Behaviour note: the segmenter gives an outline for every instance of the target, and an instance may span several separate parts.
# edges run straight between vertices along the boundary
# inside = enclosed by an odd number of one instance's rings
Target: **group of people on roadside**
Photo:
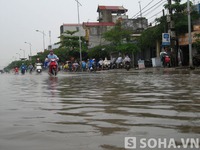
[[[76,72],[78,70],[82,69],[83,71],[98,70],[109,69],[110,67],[111,61],[106,58],[108,57],[105,57],[104,61],[101,57],[99,60],[97,60],[94,58],[87,59],[86,62],[84,59],[81,63],[81,65],[77,60],[73,61],[66,61],[66,63],[62,65],[64,66],[62,67],[64,71]],[[124,59],[123,59],[121,55],[116,59],[116,63],[118,67],[120,63],[124,63],[125,64],[127,62],[131,62],[131,60],[129,56],[127,54]]]

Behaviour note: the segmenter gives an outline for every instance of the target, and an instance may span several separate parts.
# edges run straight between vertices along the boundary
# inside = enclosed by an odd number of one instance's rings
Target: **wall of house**
[[[122,20],[122,26],[126,28],[135,32],[136,33],[141,31],[141,29],[145,29],[148,28],[148,20],[145,18],[139,18],[137,19],[126,19]]]
[[[79,26],[77,25],[62,25],[61,28],[61,34],[66,31],[78,31],[78,32],[77,32],[72,36],[79,36],[79,30]],[[85,36],[85,31],[82,26],[81,24],[80,26],[80,36]]]
[[[90,48],[100,45],[104,45],[109,43],[110,42],[106,42],[102,37],[102,33],[103,33],[110,29],[112,27],[106,26],[93,26],[95,27],[90,27],[89,30],[89,39],[88,48]]]
[[[112,15],[112,22],[116,23],[118,19],[128,19],[128,16],[126,15]]]
[[[98,22],[112,22],[112,15],[111,11],[107,10],[102,10],[101,14],[101,18],[103,18]]]

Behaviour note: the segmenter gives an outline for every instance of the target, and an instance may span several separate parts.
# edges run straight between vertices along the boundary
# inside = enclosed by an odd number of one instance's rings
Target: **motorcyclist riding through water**
[[[48,62],[49,69],[49,73],[52,74],[52,71],[53,67],[57,67],[56,68],[55,72],[56,71],[55,73],[59,72],[58,71],[58,63],[56,62],[60,59],[57,57],[58,56],[54,54],[52,49],[51,51],[50,49],[50,52],[48,56],[47,55],[48,59],[49,64]]]
[[[42,65],[43,65],[38,57],[37,60],[35,64],[35,68],[37,73],[41,73],[42,71]]]
[[[33,73],[32,72],[34,68],[32,64],[30,63],[28,67],[29,71],[29,73]]]
[[[23,62],[22,65],[20,67],[21,70],[21,74],[25,74],[26,70],[27,69],[25,64]]]

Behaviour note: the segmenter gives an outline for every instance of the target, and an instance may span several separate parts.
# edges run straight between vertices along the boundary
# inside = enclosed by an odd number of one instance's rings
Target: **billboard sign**
[[[168,33],[162,33],[162,45],[166,46],[169,45],[170,45],[170,34]]]

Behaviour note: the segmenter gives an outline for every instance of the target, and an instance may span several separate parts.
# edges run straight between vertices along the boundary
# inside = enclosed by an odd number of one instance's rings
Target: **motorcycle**
[[[128,72],[130,68],[130,66],[131,66],[129,61],[125,62],[125,68]]]
[[[42,71],[42,64],[40,63],[36,63],[36,71],[37,73],[41,73]]]
[[[58,71],[58,66],[56,60],[57,59],[52,59],[50,60],[49,69],[49,73],[52,75],[56,76]]]
[[[124,67],[123,62],[118,62],[116,66],[117,66],[117,69],[122,69]]]
[[[22,66],[21,69],[21,74],[24,75],[26,71],[26,67],[24,66]]]
[[[116,62],[116,58],[113,58],[110,62],[110,67],[111,69],[115,69],[117,66]]]
[[[89,71],[91,72],[95,72],[97,68],[96,67],[95,63],[91,63],[93,64],[89,66]]]
[[[19,70],[16,66],[14,69],[14,74],[17,75],[19,74]]]
[[[164,67],[170,67],[170,57],[167,55],[165,55],[164,58]]]
[[[110,69],[110,60],[106,60],[108,59],[104,60],[103,65],[103,69],[107,69],[106,70]]]

